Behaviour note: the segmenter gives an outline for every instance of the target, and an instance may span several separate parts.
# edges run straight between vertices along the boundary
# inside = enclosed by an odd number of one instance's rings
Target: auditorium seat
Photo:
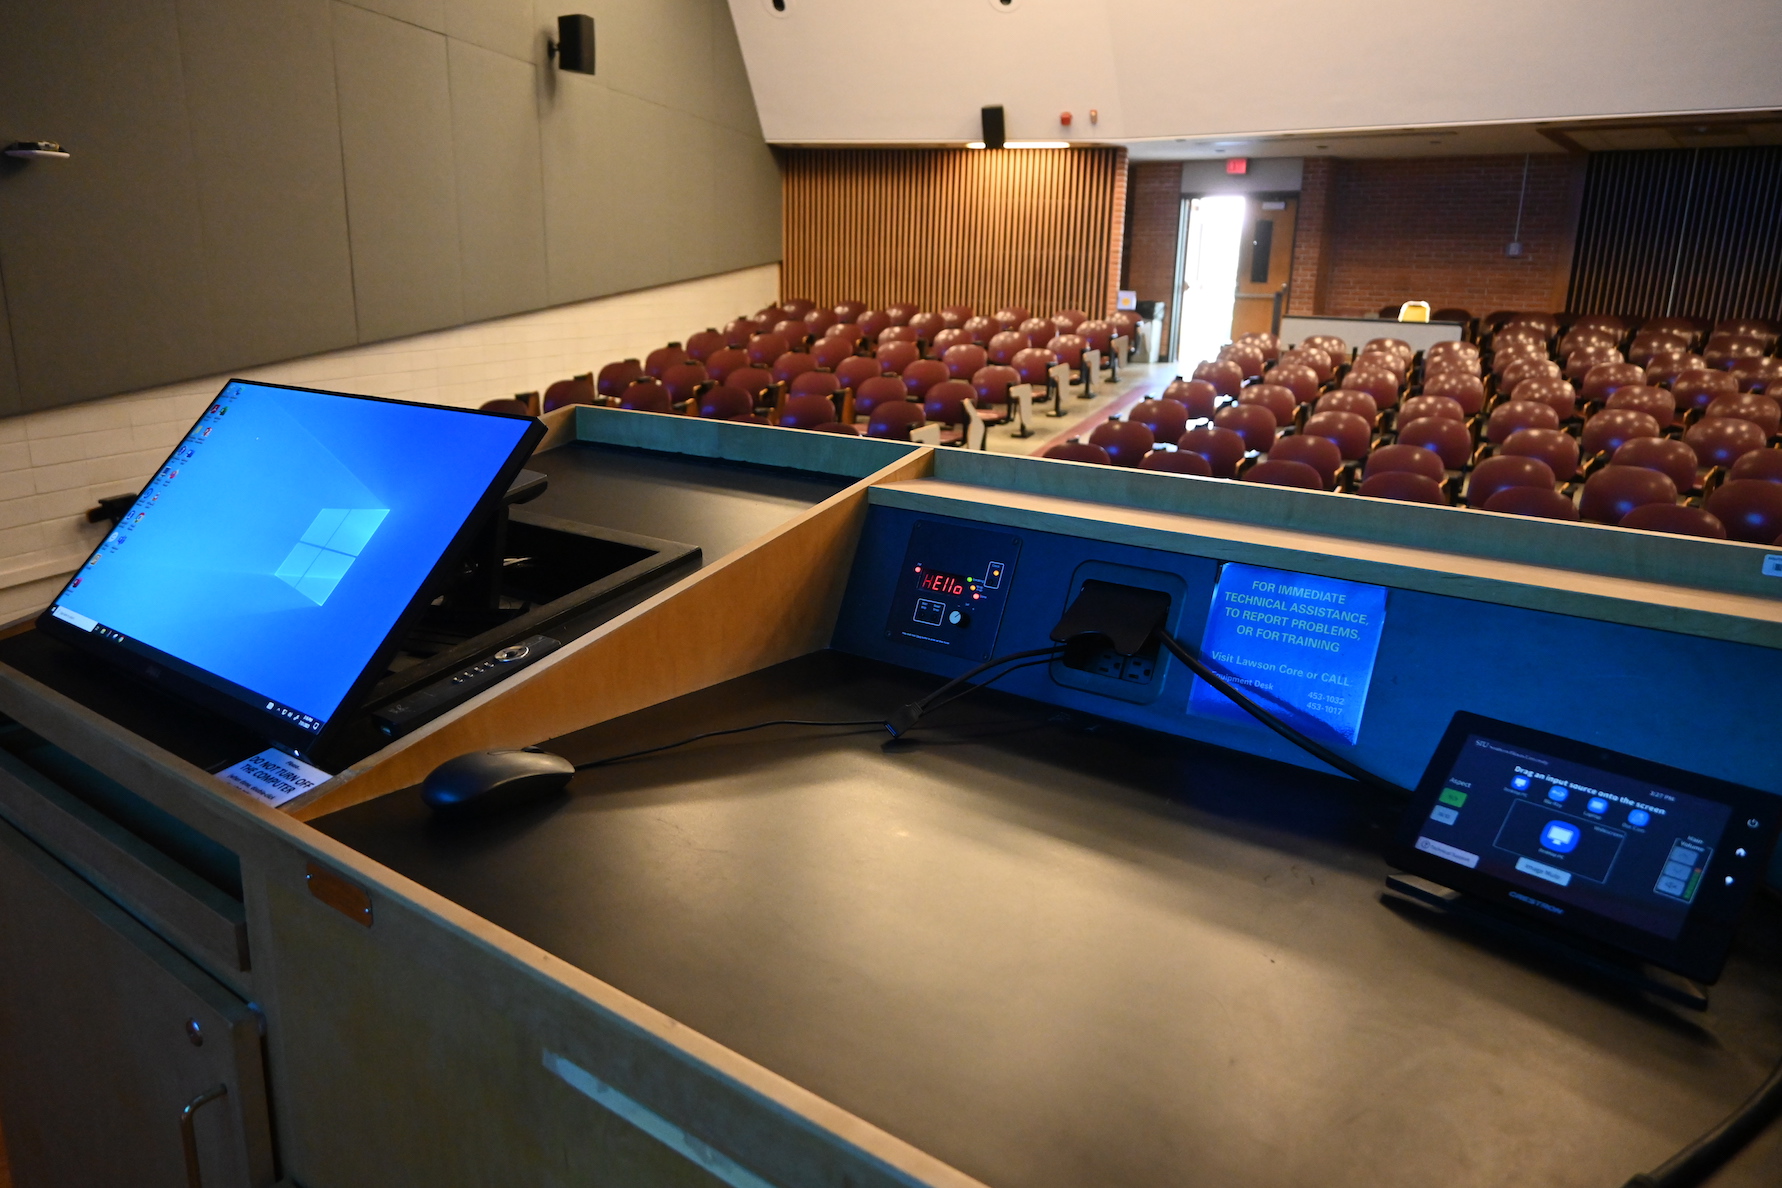
[[[1571,419],[1577,415],[1577,393],[1569,382],[1557,376],[1537,375],[1523,380],[1510,391],[1512,401],[1531,401],[1544,404],[1551,408],[1562,421]]]
[[[1265,382],[1288,388],[1299,403],[1310,403],[1316,400],[1320,392],[1322,382],[1317,371],[1308,364],[1284,357],[1264,375]]]
[[[1016,328],[1030,317],[1029,311],[1023,307],[1013,306],[1002,306],[992,314],[992,318],[998,326],[1008,330]]]
[[[824,338],[812,344],[810,353],[819,366],[835,371],[847,359],[857,357],[854,343],[846,339],[832,336]]]
[[[1059,327],[1048,319],[1034,317],[1026,319],[1017,327],[1017,331],[1027,336],[1030,346],[1041,347],[1059,333]]]
[[[596,383],[597,394],[608,401],[616,401],[624,389],[636,380],[643,377],[644,373],[640,360],[629,358],[619,362],[610,363],[601,368]],[[547,389],[546,411],[551,407],[548,403],[549,393]]]
[[[847,388],[856,389],[867,380],[884,374],[882,362],[875,356],[863,356],[855,355],[841,361],[834,369],[837,378]]]
[[[947,367],[952,378],[961,379],[969,379],[990,362],[985,348],[965,341],[948,347],[940,357]]]
[[[866,379],[854,388],[854,412],[856,416],[870,416],[876,408],[885,403],[908,402],[908,391],[901,376],[881,375]]]
[[[952,378],[947,365],[939,360],[918,359],[911,362],[902,369],[901,375],[909,395],[918,400],[924,399],[931,388],[937,384]]]
[[[1605,362],[1592,367],[1585,375],[1578,392],[1579,400],[1600,403],[1607,400],[1618,388],[1626,386],[1643,386],[1645,380],[1643,368],[1631,362]]]
[[[797,375],[788,386],[788,395],[820,395],[829,399],[839,407],[844,393],[843,385],[833,373],[825,370],[814,370]]]
[[[1294,433],[1277,439],[1269,452],[1270,460],[1299,462],[1310,466],[1320,475],[1325,489],[1334,490],[1344,461],[1341,451],[1335,443],[1327,437],[1304,433]]]
[[[1727,539],[1726,529],[1718,518],[1703,508],[1653,502],[1636,507],[1619,521],[1619,527],[1716,539]]]
[[[1641,383],[1619,386],[1606,400],[1606,409],[1629,409],[1647,413],[1662,426],[1670,425],[1676,420],[1678,411],[1673,394],[1661,388],[1648,387]]]
[[[1106,452],[1111,463],[1118,466],[1135,467],[1154,446],[1155,439],[1150,428],[1143,424],[1131,421],[1105,421],[1090,432],[1089,443],[1100,447]]]
[[[1314,373],[1318,387],[1326,384],[1334,377],[1336,365],[1329,354],[1320,348],[1303,345],[1282,353],[1274,370],[1285,364],[1291,363],[1307,367]],[[1311,399],[1302,394],[1302,400]],[[1287,382],[1284,380],[1276,380],[1275,382]]]
[[[773,362],[769,370],[774,382],[780,384],[789,384],[798,376],[817,368],[817,360],[811,354],[800,351],[788,351],[777,357]]]
[[[1421,394],[1425,397],[1442,397],[1456,402],[1462,413],[1462,418],[1476,414],[1483,409],[1486,398],[1485,384],[1478,376],[1449,371],[1439,373],[1432,377],[1426,377],[1421,387]]]
[[[570,405],[595,403],[596,390],[594,385],[589,384],[584,376],[554,382],[546,388],[541,403],[542,412],[547,412]],[[638,379],[643,378],[641,372],[619,387],[614,394],[615,399]],[[614,366],[610,364],[607,369],[603,369],[603,375]],[[636,360],[627,360],[628,364]]]
[[[746,350],[728,346],[713,353],[705,362],[708,374],[714,379],[722,383],[736,369],[749,366],[748,358]]]
[[[1701,356],[1693,354],[1661,356],[1653,361],[1646,369],[1647,383],[1654,386],[1664,386],[1675,390],[1675,382],[1683,373],[1696,370],[1710,371],[1706,367],[1706,362]]]
[[[1092,463],[1104,465],[1110,464],[1110,458],[1107,452],[1100,446],[1074,440],[1048,447],[1042,456],[1050,459]]]
[[[772,385],[772,378],[769,372],[763,368],[750,366],[738,368],[730,372],[724,382],[728,385],[738,388],[750,394],[751,398],[759,401]]]
[[[1201,362],[1194,369],[1192,377],[1210,383],[1222,396],[1235,397],[1243,385],[1244,378],[1241,367],[1236,363],[1229,360],[1216,359]]]
[[[920,312],[919,306],[908,302],[894,302],[886,305],[883,311],[888,319],[891,326],[906,326],[916,314]]]
[[[1734,462],[1726,474],[1729,479],[1754,479],[1782,483],[1782,450],[1766,448],[1747,453]]]
[[[1446,479],[1446,468],[1439,457],[1431,451],[1418,446],[1400,443],[1379,447],[1368,454],[1363,473],[1366,479],[1380,474],[1398,472],[1418,474],[1439,483]]]
[[[906,323],[907,327],[914,332],[921,342],[932,342],[936,334],[947,328],[944,318],[937,312],[925,311],[913,314]]]
[[[772,333],[784,338],[792,350],[802,350],[812,340],[809,328],[802,319],[787,318],[774,325]]]
[[[1263,460],[1252,465],[1240,476],[1243,481],[1262,484],[1306,489],[1316,491],[1324,490],[1321,478],[1311,466],[1299,462],[1283,460]]]
[[[947,426],[965,427],[971,416],[967,401],[975,407],[977,393],[969,382],[961,379],[945,379],[929,388],[924,398],[924,413],[927,422],[938,422]],[[988,419],[980,415],[979,420]]]
[[[1455,307],[1442,307],[1434,310],[1429,317],[1432,322],[1454,322],[1470,328],[1473,316],[1466,309]]]
[[[1691,446],[1703,466],[1731,466],[1746,454],[1766,447],[1767,438],[1760,426],[1739,418],[1717,417],[1702,419],[1685,432],[1684,441]],[[1743,539],[1733,532],[1736,539]]]
[[[1530,457],[1499,454],[1486,458],[1473,468],[1466,487],[1466,500],[1469,506],[1480,507],[1494,495],[1507,487],[1537,487],[1553,491],[1557,481],[1553,471],[1540,459]]]
[[[1558,520],[1575,521],[1580,518],[1577,508],[1570,499],[1550,487],[1528,486],[1513,486],[1498,489],[1483,505],[1483,510],[1506,514]]]
[[[1109,359],[1112,340],[1116,332],[1113,324],[1107,321],[1094,319],[1084,321],[1076,328],[1075,333],[1086,341],[1091,349],[1099,351],[1104,360]]]
[[[524,400],[514,397],[490,399],[479,406],[480,411],[511,415],[532,416],[531,406]]]
[[[666,368],[660,380],[676,404],[696,400],[702,390],[713,382],[703,364],[692,358]]]
[[[752,320],[745,318],[738,318],[726,324],[721,332],[728,347],[740,349],[746,346],[748,341],[758,330]]]
[[[1327,353],[1333,368],[1344,366],[1350,361],[1352,353],[1349,346],[1342,338],[1332,335],[1311,335],[1302,342]]]
[[[724,335],[713,327],[691,334],[685,342],[685,349],[689,357],[703,363],[716,351],[723,349],[728,345]]]
[[[749,361],[752,367],[771,368],[775,360],[791,350],[791,345],[785,337],[779,334],[770,332],[753,336],[746,347]]]
[[[1178,441],[1178,448],[1202,455],[1209,463],[1214,476],[1224,478],[1235,477],[1238,465],[1243,461],[1246,451],[1244,439],[1234,431],[1216,426],[1197,426],[1188,430]]]
[[[1127,415],[1129,420],[1147,426],[1157,441],[1174,442],[1186,431],[1189,414],[1185,406],[1172,399],[1144,400],[1132,407]]]
[[[1347,389],[1341,389],[1321,395],[1313,408],[1314,414],[1336,411],[1352,413],[1366,420],[1371,431],[1377,424],[1379,409],[1374,397],[1366,391]]]
[[[1042,389],[1048,384],[1051,368],[1059,363],[1056,357],[1049,349],[1039,347],[1030,347],[1015,354],[1009,363],[1019,374],[1022,382],[1034,385]]]
[[[815,308],[804,314],[802,320],[808,329],[806,333],[814,339],[826,336],[829,330],[841,321],[831,308]]]
[[[1772,357],[1744,360],[1736,363],[1729,373],[1736,379],[1741,390],[1766,394],[1774,398],[1782,398],[1782,359]]]
[[[1445,395],[1424,394],[1406,399],[1398,410],[1398,422],[1404,424],[1421,417],[1434,416],[1464,423],[1468,414],[1460,401]]]
[[[1534,401],[1512,399],[1494,408],[1487,419],[1485,438],[1493,444],[1500,444],[1512,434],[1525,428],[1539,428],[1556,429],[1560,421],[1559,415],[1549,405]]]
[[[1606,524],[1618,524],[1637,506],[1656,503],[1674,505],[1678,497],[1677,487],[1665,473],[1644,467],[1611,464],[1594,473],[1586,480],[1579,501],[1579,510],[1583,519]]]
[[[1249,342],[1233,342],[1222,347],[1218,356],[1237,364],[1245,380],[1255,379],[1262,376],[1267,360],[1261,348]]]
[[[719,384],[708,389],[701,395],[698,406],[698,416],[708,419],[757,422],[761,419],[754,415],[754,400],[749,394],[735,387]]]
[[[1587,420],[1581,434],[1581,447],[1584,454],[1589,457],[1602,452],[1613,452],[1627,441],[1639,437],[1659,437],[1663,429],[1658,420],[1647,413],[1629,409],[1606,409]]]
[[[1045,345],[1057,358],[1061,362],[1071,367],[1073,372],[1081,370],[1083,365],[1083,354],[1088,348],[1087,340],[1073,333],[1054,335]]]
[[[961,344],[970,345],[970,337],[960,328],[944,328],[935,334],[929,345],[927,353],[929,357],[939,359],[944,358],[948,350]]]
[[[967,336],[968,340],[981,346],[987,345],[992,337],[998,332],[998,324],[992,319],[981,314],[966,320],[961,328]]]
[[[876,343],[880,334],[892,324],[889,315],[881,310],[867,310],[856,316],[855,321],[860,325],[863,338],[869,343]]]
[[[923,357],[919,346],[913,342],[901,341],[893,341],[879,344],[873,353],[887,372],[901,373],[907,366]]]
[[[876,346],[901,342],[909,344],[921,351],[921,336],[914,326],[904,325],[892,325],[881,330],[876,339]]]
[[[1735,479],[1722,483],[1705,502],[1704,507],[1721,521],[1731,539],[1753,543],[1771,544],[1782,534],[1782,484],[1758,479]]]
[[[1399,423],[1396,441],[1432,450],[1441,458],[1445,467],[1450,470],[1458,470],[1466,466],[1472,455],[1474,447],[1472,436],[1465,423],[1440,417],[1426,416]]]
[[[1399,377],[1381,368],[1357,364],[1345,376],[1341,382],[1342,389],[1366,392],[1374,401],[1377,408],[1384,409],[1397,403],[1402,383]]]
[[[1211,466],[1202,455],[1190,451],[1179,450],[1152,450],[1139,464],[1140,469],[1192,475],[1200,477],[1212,477]]]
[[[1497,454],[1537,458],[1547,464],[1559,482],[1569,481],[1576,473],[1580,458],[1580,449],[1577,439],[1561,430],[1550,428],[1524,428],[1509,435],[1498,448]]]
[[[955,304],[942,307],[939,311],[945,327],[950,328],[960,328],[972,317],[974,312],[970,306],[966,305]]]
[[[1010,364],[1017,353],[1030,348],[1031,344],[1026,335],[1016,330],[998,332],[990,340],[987,347],[988,356],[991,362],[999,364]]]
[[[661,379],[667,368],[688,359],[688,354],[679,342],[671,342],[667,346],[648,352],[643,365],[645,374],[656,379]]]
[[[1446,506],[1449,502],[1440,482],[1425,475],[1407,471],[1388,471],[1377,473],[1365,479],[1358,489],[1358,494],[1367,497]],[[1427,453],[1427,451],[1413,450],[1417,453]]]
[[[883,402],[874,407],[868,419],[867,436],[895,440],[908,441],[911,429],[924,424],[925,416],[923,406],[907,400]]]
[[[838,320],[844,322],[855,322],[866,312],[868,307],[864,302],[854,299],[846,299],[836,304],[833,308]]]
[[[1243,438],[1247,450],[1260,453],[1267,452],[1275,442],[1278,427],[1272,413],[1265,406],[1234,404],[1216,409],[1213,419],[1215,426],[1233,431]]]
[[[1560,366],[1544,356],[1529,355],[1505,359],[1502,355],[1495,357],[1493,367],[1498,380],[1498,391],[1513,392],[1521,384],[1532,378],[1545,377],[1563,380],[1563,371]]]
[[[673,399],[666,388],[658,380],[646,378],[629,385],[620,395],[618,407],[628,410],[661,413],[672,413],[676,412]]]
[[[1003,420],[1012,414],[1007,407],[1015,403],[1008,389],[1021,382],[1019,374],[1014,368],[1005,365],[989,364],[975,372],[970,381],[977,394],[977,402],[981,409],[993,404],[1005,406]]]
[[[1315,413],[1306,420],[1303,433],[1326,437],[1333,441],[1346,460],[1357,460],[1365,456],[1368,451],[1372,430],[1367,420],[1353,413],[1340,411]]]
[[[1238,398],[1239,403],[1260,405],[1269,409],[1274,416],[1278,425],[1285,426],[1292,421],[1298,406],[1295,394],[1291,389],[1278,384],[1264,382],[1247,386],[1240,391]]]
[[[813,299],[802,297],[784,299],[779,303],[788,318],[801,319],[817,308]]]
[[[1087,319],[1087,314],[1080,310],[1068,309],[1056,312],[1051,319],[1052,323],[1066,333],[1074,333],[1077,327]]]
[[[1782,425],[1782,408],[1775,399],[1761,394],[1742,392],[1734,394],[1717,396],[1704,410],[1704,418],[1733,417],[1749,421],[1761,427],[1767,436],[1775,436]]]

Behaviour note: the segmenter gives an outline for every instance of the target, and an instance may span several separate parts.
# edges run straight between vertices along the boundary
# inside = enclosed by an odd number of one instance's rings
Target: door
[[[0,823],[0,1025],[0,1109],[15,1188],[65,1188],[72,1185],[129,1185],[135,1188],[266,1188],[274,1179],[258,1020],[246,1004],[10,825]]]
[[[1178,272],[1180,277],[1173,357],[1181,363],[1184,373],[1198,362],[1214,358],[1219,348],[1230,340],[1242,235],[1246,222],[1246,198],[1241,195],[1215,195],[1183,199],[1185,228]]]
[[[1232,340],[1248,332],[1273,332],[1275,328],[1276,296],[1284,293],[1289,281],[1298,197],[1253,197],[1249,199],[1240,246],[1235,300],[1231,328]]]

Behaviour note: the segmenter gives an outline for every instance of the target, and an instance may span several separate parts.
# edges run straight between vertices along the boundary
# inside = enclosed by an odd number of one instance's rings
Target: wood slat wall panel
[[[1721,319],[1735,317],[1782,318],[1782,147],[1592,153],[1590,157],[1568,301],[1569,309],[1646,315],[1678,315]]]
[[[784,235],[783,296],[805,296],[823,305],[854,298],[876,308],[904,300],[930,310],[961,303],[985,314],[1008,304],[1025,307],[1038,317],[1070,307],[1098,315],[1111,311],[1119,269],[1125,159],[1123,148],[1052,150],[787,150],[784,155]]]

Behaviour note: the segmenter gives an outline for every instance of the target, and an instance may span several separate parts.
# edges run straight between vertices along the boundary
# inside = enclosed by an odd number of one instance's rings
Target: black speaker
[[[587,15],[577,14],[559,16],[556,48],[559,69],[591,75],[595,74],[595,32],[593,18]]]
[[[982,139],[987,149],[1002,149],[1005,144],[1005,127],[1004,110],[1001,105],[982,107]]]

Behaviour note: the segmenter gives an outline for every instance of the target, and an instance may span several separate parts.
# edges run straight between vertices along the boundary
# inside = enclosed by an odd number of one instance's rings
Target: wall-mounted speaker
[[[558,37],[554,45],[559,69],[591,75],[595,74],[595,33],[593,17],[581,14],[558,16]]]
[[[1004,107],[998,106],[986,106],[981,109],[982,133],[982,141],[987,149],[1002,149],[1005,145],[1005,126]]]

